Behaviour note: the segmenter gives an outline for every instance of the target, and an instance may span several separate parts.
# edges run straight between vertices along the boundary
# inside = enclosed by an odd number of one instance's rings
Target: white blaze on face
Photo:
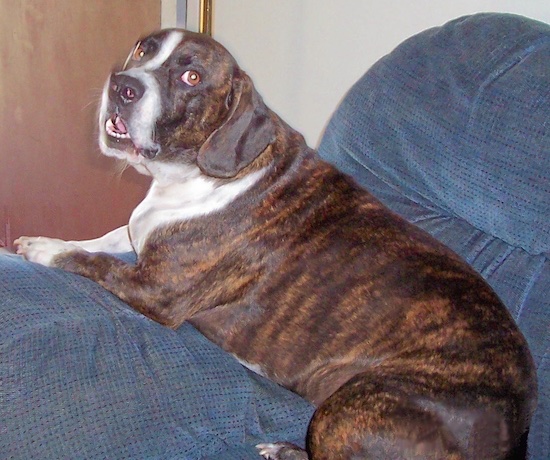
[[[160,88],[155,76],[139,67],[137,67],[121,73],[135,78],[141,82],[145,89],[144,93],[141,99],[134,104],[131,118],[127,120],[127,127],[134,145],[140,148],[153,149],[155,145],[154,136],[154,130],[155,124],[161,114],[161,103]]]
[[[127,129],[132,141],[136,147],[143,149],[154,149],[156,145],[154,138],[154,131],[156,123],[161,114],[161,97],[159,83],[152,73],[163,65],[184,38],[184,33],[180,31],[171,31],[166,36],[156,55],[147,59],[143,64],[117,73],[117,75],[127,75],[139,80],[145,89],[143,97],[134,103],[131,116],[125,120]],[[109,111],[109,88],[110,82],[108,79],[103,90],[99,119],[100,139],[99,138],[100,147],[103,153],[110,156],[123,157],[134,163],[140,162],[142,158],[137,156],[133,157],[122,154],[119,150],[108,147],[107,142],[108,135],[105,128],[107,121],[112,115]],[[134,51],[132,51],[127,60],[128,64]]]
[[[163,65],[183,39],[184,35],[182,31],[177,30],[169,33],[164,40],[156,56],[147,60],[143,65],[139,66],[140,69],[151,71],[159,68]],[[130,59],[134,52],[133,49],[126,61],[127,63]]]

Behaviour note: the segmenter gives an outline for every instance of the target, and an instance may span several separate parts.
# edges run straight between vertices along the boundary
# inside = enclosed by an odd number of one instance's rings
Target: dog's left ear
[[[268,109],[254,87],[250,79],[244,72],[240,71],[239,75],[235,77],[232,92],[228,97],[230,106],[229,114],[223,124],[212,133],[199,150],[197,161],[200,168],[205,174],[216,177],[225,178],[233,177],[252,162],[275,138],[275,128]]]

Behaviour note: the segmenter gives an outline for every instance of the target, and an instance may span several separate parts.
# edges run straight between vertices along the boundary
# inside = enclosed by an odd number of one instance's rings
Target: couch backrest
[[[367,77],[358,82],[340,108],[339,121],[346,120],[345,126],[336,128],[346,130],[352,143],[355,137],[374,162],[378,154],[386,156],[376,170],[377,176],[415,201],[427,206],[438,206],[443,213],[462,218],[475,227],[531,254],[550,254],[550,77],[548,73],[550,58],[550,25],[527,20],[513,15],[500,15],[499,21],[487,20],[490,15],[482,14],[456,20],[418,35],[406,41],[370,69]],[[410,176],[414,189],[392,174],[397,169]],[[384,170],[383,162],[392,164],[392,169]]]

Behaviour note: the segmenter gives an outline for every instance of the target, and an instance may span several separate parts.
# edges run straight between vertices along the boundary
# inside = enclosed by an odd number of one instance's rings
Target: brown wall
[[[120,166],[113,160],[102,156],[97,145],[96,110],[105,79],[116,63],[121,63],[138,37],[160,27],[160,0],[0,0],[0,245],[10,246],[13,239],[21,235],[45,235],[68,239],[82,239],[96,237],[127,222],[131,209],[142,199],[150,179],[129,170],[120,175]]]

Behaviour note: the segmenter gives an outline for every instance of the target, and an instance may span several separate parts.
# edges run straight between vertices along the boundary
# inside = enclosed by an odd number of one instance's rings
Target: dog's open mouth
[[[134,144],[125,121],[117,113],[113,113],[105,122],[105,132],[107,136],[107,142],[109,146],[113,148],[112,152],[117,151],[121,153],[115,156],[130,162],[135,163],[139,158],[139,150]]]
[[[126,122],[117,113],[113,113],[105,122],[105,131],[111,143],[117,144],[115,145],[110,144],[118,150],[127,154],[127,160],[134,162],[140,156],[149,159],[155,158],[158,154],[160,149],[156,144],[149,147],[142,147],[136,144],[129,132]]]
[[[116,139],[125,139],[130,140],[131,138],[125,123],[119,115],[115,113],[111,117],[107,119],[105,127],[107,134],[112,137]]]

